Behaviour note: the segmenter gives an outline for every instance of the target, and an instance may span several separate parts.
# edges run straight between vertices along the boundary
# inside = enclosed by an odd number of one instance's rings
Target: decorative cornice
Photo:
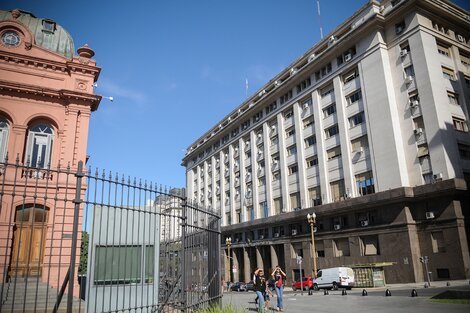
[[[90,106],[92,111],[94,111],[97,109],[102,97],[99,95],[85,93],[69,90],[62,89],[58,90],[49,88],[42,88],[37,86],[15,83],[7,81],[0,80],[0,94],[5,94],[12,93],[16,97],[25,97],[28,95],[33,95],[39,97],[50,99],[53,98],[63,100],[67,100],[68,103],[71,100],[79,101],[81,105],[86,105]]]

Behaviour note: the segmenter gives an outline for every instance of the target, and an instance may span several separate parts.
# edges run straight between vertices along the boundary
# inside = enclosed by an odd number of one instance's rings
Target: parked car
[[[243,282],[236,282],[232,284],[231,285],[231,290],[234,291],[246,291],[246,284]]]
[[[254,282],[252,281],[248,281],[250,282],[246,283],[245,288],[246,286],[246,291],[254,291]]]
[[[318,271],[317,276],[315,280],[315,284],[314,289],[323,288],[330,288],[334,289],[343,288],[351,289],[355,283],[354,273],[352,269],[348,267],[336,267],[332,268],[329,268]]]
[[[294,291],[299,290],[302,288],[303,288],[303,290],[313,289],[314,287],[314,280],[311,278],[313,277],[303,277],[302,280],[302,285],[299,279],[292,284],[292,288]]]

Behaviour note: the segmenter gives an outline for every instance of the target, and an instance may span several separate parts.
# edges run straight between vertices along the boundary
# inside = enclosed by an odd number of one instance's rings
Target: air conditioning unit
[[[274,237],[277,238],[281,235],[277,232],[275,234],[274,232]]]
[[[258,96],[261,97],[266,94],[266,90],[263,89],[261,92],[259,92]]]
[[[368,226],[369,225],[369,221],[367,220],[362,220],[364,221],[360,221],[361,226],[364,227]]]
[[[294,67],[295,68],[291,68],[290,70],[290,74],[291,76],[295,75],[298,71],[298,69]]]
[[[442,173],[436,173],[438,174],[434,174],[433,177],[434,180],[442,180],[443,178],[443,177]]]
[[[298,235],[297,234],[297,229],[292,229],[292,236]]]
[[[427,212],[426,213],[426,219],[434,219],[435,217],[434,213],[435,212],[429,211]]]
[[[400,57],[402,57],[402,58],[406,56],[408,53],[408,51],[406,50],[401,50],[400,53]]]
[[[304,110],[308,109],[309,105],[308,102],[306,102],[303,104],[303,108]]]
[[[465,38],[461,35],[457,35],[457,40],[460,42],[465,43]]]
[[[271,129],[273,132],[276,131],[276,127],[277,126],[273,125],[272,124]]]
[[[340,230],[341,229],[341,225],[339,224],[335,224],[334,226],[334,230]]]
[[[277,80],[274,82],[274,86],[276,87],[282,84],[283,83],[279,80]]]
[[[419,101],[417,100],[413,100],[412,102],[411,100],[409,104],[410,108],[414,108],[418,106],[419,105]]]
[[[414,129],[414,134],[417,135],[421,135],[423,133],[423,129],[421,128],[416,128],[418,129]]]
[[[329,39],[329,43],[334,43],[336,41],[336,37],[335,36],[331,36]]]
[[[344,56],[344,60],[345,62],[349,62],[352,58],[352,55],[349,53]]]
[[[413,80],[413,76],[409,75],[405,77],[405,82],[407,83],[411,83]]]
[[[246,147],[248,148],[250,145],[250,141],[247,141],[245,144]]]

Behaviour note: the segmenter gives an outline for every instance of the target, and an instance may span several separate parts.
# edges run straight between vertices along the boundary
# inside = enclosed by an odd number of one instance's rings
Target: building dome
[[[26,26],[31,32],[35,40],[35,44],[53,52],[60,54],[69,58],[73,57],[74,49],[74,45],[73,40],[69,33],[62,27],[54,21],[49,19],[35,17],[33,14],[22,10],[16,10],[8,11],[0,10],[0,22],[8,20],[15,20],[20,22]]]

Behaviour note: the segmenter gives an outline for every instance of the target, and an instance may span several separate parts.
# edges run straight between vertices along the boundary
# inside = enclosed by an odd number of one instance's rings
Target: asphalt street
[[[362,296],[362,288],[358,288],[347,291],[347,295],[343,295],[341,290],[334,291],[330,290],[329,295],[325,295],[323,290],[314,292],[309,296],[305,291],[302,296],[299,290],[295,292],[287,290],[284,294],[284,300],[285,312],[330,312],[334,313],[343,312],[351,313],[356,312],[376,312],[387,313],[396,312],[431,313],[470,312],[470,305],[437,303],[430,301],[430,298],[444,291],[453,289],[458,290],[466,290],[470,291],[470,285],[468,281],[461,281],[459,282],[452,282],[450,286],[446,286],[445,283],[436,284],[429,288],[425,288],[421,285],[404,284],[402,285],[391,285],[384,288],[374,288],[366,289],[368,296]],[[230,304],[242,310],[249,312],[257,312],[257,307],[254,301],[255,297],[255,292],[228,292],[224,294],[223,301],[224,306]],[[271,300],[271,311],[275,312],[276,302],[275,295]],[[418,295],[417,297],[411,297],[411,290],[416,288]],[[386,289],[390,290],[392,296],[385,296]]]

